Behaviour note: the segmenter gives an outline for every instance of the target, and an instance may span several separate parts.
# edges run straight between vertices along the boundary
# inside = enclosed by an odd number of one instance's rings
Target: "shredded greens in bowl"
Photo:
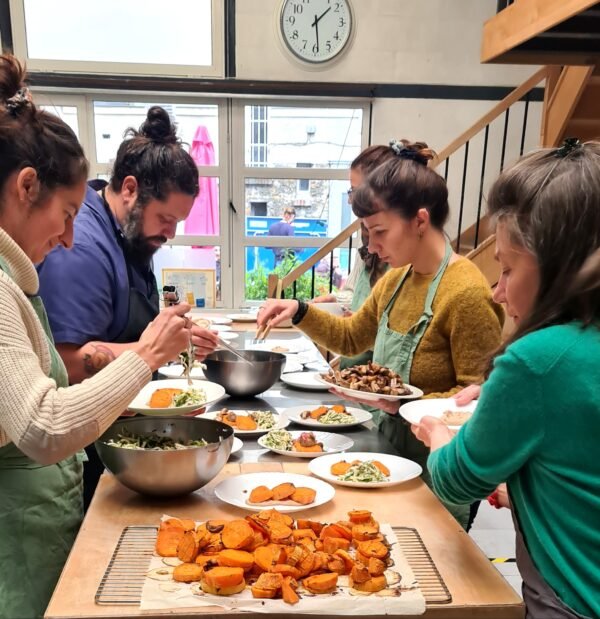
[[[258,428],[263,429],[269,429],[274,428],[277,422],[274,415],[271,411],[260,411],[250,411],[249,415],[257,424]]]
[[[292,451],[293,443],[292,435],[286,430],[272,430],[263,439],[265,446],[282,451]]]
[[[203,389],[187,389],[181,393],[174,396],[172,406],[177,407],[187,406],[199,404],[200,405],[206,402],[206,397],[205,393]]]
[[[345,474],[338,476],[339,480],[344,481],[370,483],[371,482],[384,482],[390,479],[380,471],[371,460],[362,462],[352,465]]]
[[[123,433],[119,434],[117,440],[111,439],[106,442],[107,445],[125,449],[138,450],[171,451],[202,447],[204,447],[208,444],[206,440],[202,439],[195,440],[177,441],[171,437],[154,434],[137,435],[129,434],[125,428]]]
[[[340,413],[333,410],[329,410],[329,411],[320,417],[319,417],[318,421],[323,424],[331,425],[340,424],[349,424],[355,422],[355,417],[347,413]]]

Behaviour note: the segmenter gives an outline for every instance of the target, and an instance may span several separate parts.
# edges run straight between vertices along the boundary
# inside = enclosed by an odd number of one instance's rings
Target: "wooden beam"
[[[281,281],[282,290],[286,288],[302,275],[305,273],[327,255],[358,230],[360,226],[360,220],[356,220],[343,230],[335,237],[329,241],[309,258],[285,276]]]
[[[539,34],[590,8],[597,3],[597,0],[516,0],[515,2],[484,23],[481,57],[482,63],[495,61],[499,57]]]
[[[279,282],[281,281],[278,276],[278,275],[274,273],[270,273],[268,276],[267,285],[267,298],[278,298],[277,291],[279,287]]]
[[[468,129],[460,135],[438,154],[437,157],[430,161],[430,167],[436,168],[451,155],[463,146],[469,140],[476,135],[499,116],[503,113],[512,105],[519,100],[539,83],[547,77],[549,71],[549,67],[543,67],[537,71],[527,80],[513,91],[477,121]]]
[[[581,97],[592,75],[594,67],[588,67],[570,66],[563,69],[547,107],[545,133],[542,144],[546,147],[553,147],[558,145],[562,139],[566,128]]]
[[[539,144],[544,144],[544,137],[546,133],[547,121],[547,113],[549,102],[558,82],[562,69],[560,66],[549,66],[546,81],[544,95],[540,133],[540,139]]]

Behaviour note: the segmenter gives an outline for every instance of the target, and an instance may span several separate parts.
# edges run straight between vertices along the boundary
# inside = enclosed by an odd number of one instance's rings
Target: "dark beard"
[[[148,237],[143,235],[143,219],[144,207],[136,203],[127,216],[122,228],[125,240],[125,252],[129,260],[140,265],[149,265],[153,256],[159,248],[152,243],[156,242],[163,244],[167,242],[167,238],[163,236],[156,236]]]

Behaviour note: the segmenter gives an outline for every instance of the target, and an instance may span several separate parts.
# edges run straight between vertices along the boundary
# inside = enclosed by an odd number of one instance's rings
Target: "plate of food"
[[[265,341],[257,344],[250,345],[247,349],[254,350],[260,350],[274,352],[278,352],[284,354],[295,354],[305,352],[310,349],[310,342],[303,337],[297,337],[292,339],[274,339],[269,338]]]
[[[204,321],[209,325],[230,325],[233,321],[229,318],[222,316],[199,316],[192,313],[191,316],[191,320],[197,324],[201,324],[201,327],[205,325],[200,323]],[[205,327],[210,329],[210,326]]]
[[[238,333],[231,331],[219,331],[219,336],[221,339],[229,341],[235,339],[239,337],[239,333]]]
[[[301,372],[282,373],[280,379],[287,385],[298,389],[312,391],[326,391],[330,389],[332,385],[318,379],[319,373],[317,372],[307,372],[303,371]]]
[[[333,371],[317,375],[316,380],[330,387],[334,387],[341,392],[351,396],[373,401],[380,399],[395,401],[406,399],[416,399],[423,396],[423,391],[413,386],[403,382],[402,377],[391,369],[369,360],[368,364],[352,366],[341,371]]]
[[[165,380],[154,380],[144,386],[128,407],[130,411],[149,416],[177,416],[197,410],[216,401],[225,395],[224,387],[215,383],[203,380],[193,380],[190,386],[186,379],[167,379]]]
[[[225,316],[234,322],[245,322],[247,323],[252,322],[256,322],[256,313],[232,313]]]
[[[231,450],[230,455],[232,455],[240,451],[243,447],[243,441],[240,439],[234,436]]]
[[[224,408],[219,411],[212,411],[201,416],[204,418],[216,420],[231,426],[236,434],[243,435],[250,435],[263,434],[271,430],[281,430],[288,426],[290,422],[286,416],[273,411],[257,410],[231,410]]]
[[[421,466],[410,460],[398,456],[386,454],[362,452],[355,452],[348,454],[335,454],[322,456],[311,461],[308,466],[311,473],[329,482],[345,486],[365,488],[378,488],[396,485],[420,476],[422,472]]]
[[[331,406],[327,405],[314,406],[310,407],[304,406],[297,406],[286,409],[283,412],[291,421],[305,426],[322,428],[325,426],[332,428],[339,428],[355,426],[371,420],[373,416],[369,412],[359,408],[347,407],[343,404],[336,404]]]
[[[400,407],[400,412],[401,416],[412,424],[418,424],[424,416],[431,416],[439,418],[451,429],[458,429],[470,419],[477,406],[477,401],[473,401],[465,406],[458,406],[453,398],[442,399],[426,399],[415,402],[407,403]]]
[[[303,366],[301,362],[293,358],[293,356],[286,356],[286,362],[282,371],[282,373],[295,373],[303,371]]]
[[[259,511],[275,509],[280,512],[294,512],[319,506],[331,500],[335,494],[335,489],[329,484],[319,479],[305,475],[270,472],[263,472],[238,475],[226,478],[215,487],[215,495],[221,500],[229,504],[250,511]]]
[[[159,373],[167,378],[185,378],[185,368],[183,364],[179,363],[173,363],[175,364],[166,365],[158,369]],[[199,380],[206,378],[203,371],[203,364],[196,360],[191,370],[191,378]]]
[[[335,454],[349,449],[355,444],[353,440],[343,435],[324,432],[305,432],[299,431],[289,432],[285,430],[272,430],[267,434],[260,437],[257,442],[260,446],[282,455],[304,458],[314,458],[326,454]]]

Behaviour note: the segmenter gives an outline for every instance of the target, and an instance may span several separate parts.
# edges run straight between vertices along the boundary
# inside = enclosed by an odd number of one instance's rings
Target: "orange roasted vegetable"
[[[238,415],[236,421],[236,427],[240,430],[244,431],[248,431],[255,430],[258,426],[257,422],[253,418],[248,415]]]
[[[299,440],[295,440],[292,444],[292,450],[300,452],[323,452],[322,446],[320,444],[316,444],[311,446],[303,446]]]
[[[390,476],[390,471],[388,467],[387,467],[382,463],[376,460],[375,459],[372,463],[382,474],[388,477]]]
[[[367,541],[371,540],[376,539],[379,533],[379,527],[372,524],[361,524],[359,525],[354,525],[351,532],[352,538],[358,541]]]
[[[180,389],[166,388],[158,389],[154,391],[149,402],[149,408],[168,408],[172,406],[174,396],[179,394],[184,391]]]
[[[290,544],[293,542],[293,538],[292,529],[284,524],[277,522],[273,522],[269,524],[269,531],[271,542],[278,544]]]
[[[354,524],[360,524],[371,523],[373,520],[372,513],[367,510],[353,510],[348,512],[349,520]]]
[[[297,583],[294,579],[286,576],[283,580],[282,587],[281,587],[283,602],[293,605],[299,602],[300,599],[297,593],[296,594]]]
[[[353,584],[366,582],[370,580],[371,576],[366,566],[357,562],[350,572],[350,579]]]
[[[314,502],[316,496],[316,492],[314,489],[305,487],[297,487],[293,493],[290,498],[294,501],[303,505],[307,505]]]
[[[167,557],[176,557],[178,546],[185,533],[182,528],[167,528],[163,529],[159,529],[156,542],[156,551],[160,556]]]
[[[270,572],[275,564],[279,563],[283,563],[286,559],[285,551],[279,546],[275,544],[269,544],[255,549],[254,554],[254,562],[262,569],[266,572]]]
[[[220,552],[217,556],[217,561],[220,566],[233,567],[240,567],[245,570],[250,570],[254,564],[254,557],[252,553],[240,550],[226,549]]]
[[[194,531],[186,531],[180,541],[177,548],[177,556],[183,563],[193,563],[196,559],[199,553],[199,546],[196,534]]]
[[[350,586],[355,589],[359,591],[372,593],[380,591],[386,588],[387,584],[385,576],[374,576],[363,582],[357,582],[353,580],[352,575],[350,575]]]
[[[387,567],[385,562],[375,557],[370,557],[367,566],[368,571],[371,576],[379,576],[383,575]]]
[[[236,586],[245,581],[244,580],[244,570],[240,567],[229,567],[219,566],[204,572],[203,579],[209,586],[219,589]]]
[[[317,420],[328,412],[328,408],[325,406],[321,406],[311,411],[310,412],[310,418],[316,420]]]
[[[244,590],[246,584],[243,579],[239,584],[222,587],[218,587],[211,583],[207,581],[203,578],[201,581],[201,587],[204,592],[214,595],[226,596],[233,595],[239,593]]]
[[[346,539],[335,537],[326,537],[323,541],[323,551],[330,554],[336,553],[335,552],[340,549],[348,551],[350,547],[350,541]]]
[[[292,496],[296,489],[293,483],[283,483],[276,486],[272,489],[273,500],[278,501],[288,499]]]
[[[330,471],[332,475],[336,476],[340,476],[345,474],[351,468],[351,464],[345,461],[341,461],[331,465]]]
[[[383,559],[387,557],[389,553],[389,549],[383,542],[379,541],[367,541],[363,542],[359,542],[357,550],[364,556],[368,558],[373,557]]]
[[[304,587],[311,593],[318,594],[331,593],[337,588],[338,574],[336,573],[324,573],[322,574],[315,575],[304,578],[303,583]]]
[[[204,570],[202,566],[195,563],[182,563],[174,568],[173,575],[173,580],[180,582],[185,582],[187,583],[200,581],[204,573]]]
[[[222,542],[225,548],[236,549],[242,549],[251,544],[254,540],[254,531],[250,526],[246,520],[239,519],[228,522],[224,527],[221,534]]]
[[[313,539],[313,541],[317,537],[315,533],[312,529],[308,528],[306,529],[294,529],[292,532],[294,539],[298,541],[303,538]]]
[[[248,499],[248,503],[261,503],[267,501],[273,500],[273,491],[264,485],[256,487],[252,490]]]

